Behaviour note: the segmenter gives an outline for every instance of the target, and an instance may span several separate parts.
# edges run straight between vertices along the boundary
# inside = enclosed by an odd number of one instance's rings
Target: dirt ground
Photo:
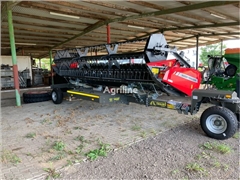
[[[212,179],[216,180],[223,179],[235,180],[239,179],[239,139],[235,135],[234,137],[224,141],[219,141],[206,137],[200,128],[199,123],[195,121],[172,129],[127,147],[119,149],[118,151],[112,152],[105,158],[100,158],[99,160],[83,162],[78,165],[66,168],[61,174],[63,179]],[[214,145],[215,143],[219,145],[224,145],[231,148],[231,151],[226,153],[222,152],[218,148],[208,149],[208,145]]]
[[[4,102],[5,106],[2,106],[1,131],[1,155],[2,159],[1,170],[2,179],[39,179],[51,178],[68,180],[69,179],[239,179],[239,133],[232,138],[223,141],[219,141],[206,137],[199,125],[199,119],[201,112],[210,105],[204,104],[198,114],[192,116],[188,115],[179,114],[175,111],[156,107],[146,107],[142,105],[131,103],[130,105],[118,104],[110,104],[104,105],[82,100],[77,100],[69,101],[65,100],[61,105],[55,105],[50,101],[31,104],[23,104],[20,108],[8,105]],[[87,156],[93,151],[105,146],[109,145],[109,148],[103,149],[103,153],[107,153],[105,157],[99,157],[95,160],[90,160]]]

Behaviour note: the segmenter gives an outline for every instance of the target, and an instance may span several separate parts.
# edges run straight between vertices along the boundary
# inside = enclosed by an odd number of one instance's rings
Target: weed
[[[71,160],[67,160],[67,165],[65,166],[72,166],[73,165],[73,161]]]
[[[73,127],[74,130],[81,130],[83,128],[79,127]]]
[[[59,141],[55,142],[55,143],[53,147],[53,149],[58,150],[56,151],[60,151],[64,150],[65,146],[64,142],[62,141]]]
[[[41,121],[41,124],[49,124],[49,125],[53,123],[49,120],[51,119],[45,119]]]
[[[224,171],[228,171],[229,167],[229,165],[225,164],[223,166]]]
[[[75,138],[73,139],[81,142],[86,142],[84,136],[78,136]]]
[[[26,155],[34,158],[35,156],[32,154],[31,153],[27,153]]]
[[[146,133],[145,131],[142,131],[140,135],[142,138],[145,138],[147,134]]]
[[[48,147],[51,143],[51,140],[48,138],[47,137],[46,144]]]
[[[202,158],[206,159],[210,159],[212,157],[210,153],[207,153],[203,151],[201,154],[196,155],[195,159],[196,158],[198,160],[202,159]]]
[[[49,159],[49,161],[55,161],[60,160],[66,157],[66,153],[63,151],[61,151],[57,153],[57,155]]]
[[[28,138],[35,138],[36,137],[36,133],[28,133],[28,135],[27,133],[25,137]]]
[[[78,146],[75,151],[77,154],[80,154],[82,151],[84,147],[85,146],[81,144],[81,145]]]
[[[72,134],[72,131],[69,129],[67,129],[65,133],[68,134]]]
[[[209,150],[213,150],[222,154],[230,153],[232,150],[233,149],[229,146],[225,144],[213,143],[208,142],[206,143],[205,143],[201,146],[204,148]]]
[[[55,169],[53,168],[44,168],[43,170],[47,172],[48,174],[46,178],[46,180],[50,180],[51,178],[56,179],[54,178],[59,178],[60,177],[60,173],[57,173]]]
[[[238,139],[239,139],[239,132],[236,132],[233,136],[233,138]]]
[[[150,132],[151,133],[154,135],[157,135],[156,131],[153,129],[151,129]]]
[[[221,167],[221,163],[217,161],[215,161],[213,165],[215,165],[213,166],[217,168]]]
[[[110,149],[110,145],[109,144],[105,144],[101,143],[100,144],[99,143],[100,147],[99,149],[92,150],[85,154],[89,159],[90,157],[90,160],[94,160],[98,158],[98,156],[107,156],[107,152],[108,153]]]
[[[141,128],[141,126],[135,124],[135,125],[130,128],[134,131],[139,131]]]
[[[186,169],[189,171],[202,172],[203,172],[206,170],[199,165],[200,164],[195,163],[191,163],[186,165]]]
[[[195,158],[198,160],[199,160],[203,157],[199,154],[198,155],[197,154]]]
[[[3,151],[1,155],[1,161],[5,163],[10,163],[8,162],[15,164],[17,164],[21,162],[21,160],[17,155],[10,151],[6,151],[8,150],[4,151]]]
[[[213,148],[213,147],[212,143],[208,142],[205,143],[201,146],[204,147],[206,149],[212,150]]]
[[[177,169],[174,170],[170,172],[172,173],[170,174],[174,175],[179,173],[180,171]]]
[[[217,151],[223,154],[230,153],[232,151],[231,147],[225,144],[217,144],[215,148]]]

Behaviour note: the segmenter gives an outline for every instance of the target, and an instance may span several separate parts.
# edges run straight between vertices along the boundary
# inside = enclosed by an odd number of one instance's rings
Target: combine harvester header
[[[87,47],[80,49],[74,49],[61,51],[57,51],[54,60],[55,65],[53,67],[58,79],[65,79],[65,83],[52,85],[52,99],[53,103],[58,104],[62,103],[64,94],[70,98],[75,97],[101,103],[123,103],[128,104],[131,102],[142,104],[148,106],[156,106],[171,109],[175,109],[178,113],[191,114],[197,113],[203,100],[208,97],[215,106],[210,107],[204,111],[200,119],[201,126],[203,130],[208,136],[218,139],[226,139],[233,136],[237,130],[240,110],[240,100],[236,92],[232,91],[209,90],[199,89],[200,84],[202,80],[200,72],[190,66],[181,54],[179,54],[175,48],[170,48],[162,34],[152,34],[147,40],[144,50],[141,52],[121,54],[117,54],[118,44],[111,44],[105,45],[108,55],[88,56],[88,49],[93,47]],[[191,103],[185,103],[172,100],[163,100],[163,94],[178,96],[191,98]],[[176,58],[169,60],[166,58],[170,52]],[[114,49],[109,48],[112,45]]]

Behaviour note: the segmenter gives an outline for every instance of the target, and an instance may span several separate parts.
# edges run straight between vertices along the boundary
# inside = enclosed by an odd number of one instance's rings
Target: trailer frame
[[[205,97],[206,98],[209,98],[211,104],[216,105],[208,108],[203,112],[200,119],[200,123],[203,130],[209,137],[222,140],[227,139],[233,136],[237,130],[239,125],[240,104],[240,100],[235,91],[212,90],[200,89],[194,90],[191,97],[191,103],[187,103],[173,100],[167,100],[161,99],[161,96],[157,98],[152,95],[142,91],[137,92],[139,93],[121,94],[117,93],[115,94],[103,93],[103,91],[97,91],[92,88],[77,87],[69,83],[62,84],[57,84],[51,85],[52,93],[52,99],[53,103],[58,104],[62,103],[64,95],[71,101],[73,97],[94,102],[102,104],[115,103],[115,104],[120,103],[124,104],[129,105],[129,103],[135,103],[145,105],[146,107],[151,106],[170,109],[175,110],[180,114],[191,115],[197,114]],[[213,117],[213,118],[209,120],[209,117]]]

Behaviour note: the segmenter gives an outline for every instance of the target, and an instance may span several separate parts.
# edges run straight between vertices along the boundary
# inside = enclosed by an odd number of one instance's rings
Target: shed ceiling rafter
[[[111,41],[121,42],[131,40],[146,39],[150,34],[163,32],[167,41],[169,42],[171,46],[176,46],[181,49],[196,45],[195,38],[197,35],[201,37],[200,44],[204,44],[216,42],[220,40],[239,38],[239,1],[179,1],[175,0],[171,1],[162,1],[159,3],[156,1],[137,1],[133,0],[121,1],[93,1],[89,0],[77,1],[52,1],[21,1],[1,2],[1,15],[2,25],[1,23],[2,48],[6,48],[10,47],[9,43],[8,26],[6,17],[7,7],[12,8],[15,35],[17,43],[23,43],[36,44],[35,46],[19,45],[16,44],[18,50],[23,48],[26,55],[30,54],[36,58],[44,57],[49,55],[49,51],[59,49],[98,45],[99,44],[105,44],[107,39],[106,29],[106,25],[110,24],[111,30]],[[122,45],[119,49],[121,52],[138,51],[143,48],[145,43],[126,44]],[[52,12],[74,16],[78,16],[80,19],[76,19],[51,15],[50,12]],[[220,19],[211,15],[211,13],[226,17],[225,19]],[[227,7],[230,11],[224,11]],[[130,25],[137,28],[129,27]]]

